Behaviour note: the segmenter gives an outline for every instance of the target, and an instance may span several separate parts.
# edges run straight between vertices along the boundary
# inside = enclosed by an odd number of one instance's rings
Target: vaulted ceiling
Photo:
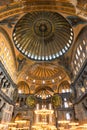
[[[61,83],[65,81],[68,81],[69,85],[73,80],[74,76],[73,74],[72,63],[72,59],[76,45],[76,40],[78,35],[81,30],[87,23],[87,0],[81,1],[83,0],[27,0],[3,0],[0,4],[0,45],[1,43],[0,50],[0,59],[3,63],[6,69],[16,84],[21,83],[19,82],[23,81],[29,85],[30,91],[31,93],[35,93],[35,89],[39,87],[40,86],[48,86],[52,88],[54,92],[58,92],[58,88]],[[22,52],[24,51],[20,49],[20,45],[26,49],[26,53]],[[28,56],[27,53],[30,54],[30,51],[33,55]],[[38,58],[36,57],[34,56],[38,56]],[[32,40],[29,42],[27,41]],[[56,52],[58,51],[59,53]]]

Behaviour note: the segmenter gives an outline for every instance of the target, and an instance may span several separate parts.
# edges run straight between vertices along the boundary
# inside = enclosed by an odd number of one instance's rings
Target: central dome
[[[39,37],[44,40],[48,38],[49,37],[50,39],[50,35],[54,34],[52,33],[54,29],[53,28],[51,21],[48,20],[43,18],[44,19],[39,19],[35,22],[34,27],[34,32],[37,36],[38,37]]]
[[[20,52],[30,59],[36,60],[40,60],[45,61],[54,59],[59,57],[65,53],[70,47],[72,43],[73,39],[73,31],[71,26],[67,20],[61,15],[60,14],[55,12],[50,12],[43,11],[39,12],[33,12],[25,14],[17,23],[14,29],[13,34],[13,38],[15,45]]]

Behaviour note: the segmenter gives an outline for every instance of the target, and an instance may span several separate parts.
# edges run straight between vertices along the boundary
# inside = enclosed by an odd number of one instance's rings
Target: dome
[[[63,81],[59,86],[58,88],[58,92],[61,93],[69,92],[70,90],[70,85],[68,81]]]
[[[38,86],[40,87],[36,88],[35,96],[38,98],[45,99],[50,98],[54,93],[54,91],[52,90],[53,89],[48,86]]]
[[[25,14],[17,23],[13,31],[13,38],[15,45],[20,52],[28,58],[31,59],[41,61],[46,61],[55,59],[61,56],[65,53],[67,52],[70,47],[73,41],[73,31],[71,26],[69,23],[63,16],[56,12],[42,11],[36,11],[38,12],[33,12]]]
[[[30,92],[28,84],[26,82],[22,81],[21,80],[18,84],[18,93],[23,94],[29,94],[30,93],[29,90]]]
[[[33,63],[30,67],[29,65],[28,63],[25,67],[24,67],[22,72],[20,74],[18,78],[18,80],[19,82],[21,78],[21,81],[25,81],[30,84],[33,84],[29,86],[35,85],[35,89],[37,84],[38,85],[40,86],[42,85],[51,86],[49,85],[57,84],[57,87],[62,81],[67,80],[71,81],[70,80],[70,79],[67,72],[65,71],[64,67],[60,66],[60,65],[57,64],[59,63],[55,63],[47,62],[49,63],[45,62],[44,63],[40,62],[37,62]]]
[[[63,77],[67,75],[64,69],[59,65],[52,63],[45,63],[47,62],[41,63],[42,62],[38,63],[34,63],[26,72],[29,77],[31,77],[36,80],[38,79],[39,80],[51,80],[55,78],[56,78],[61,75],[62,77],[63,75]],[[23,75],[22,73],[21,77]]]

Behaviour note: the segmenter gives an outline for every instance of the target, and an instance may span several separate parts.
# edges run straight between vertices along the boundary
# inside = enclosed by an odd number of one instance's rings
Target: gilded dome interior
[[[8,130],[11,129],[19,129],[28,130],[29,128],[33,129],[32,126],[38,123],[47,122],[45,123],[51,124],[52,128],[51,127],[43,128],[39,127],[38,129],[43,129],[48,130],[55,129],[64,130],[68,129],[69,130],[73,129],[78,130],[79,128],[83,130],[87,130],[87,66],[87,0],[25,0],[2,0],[0,3],[0,129]],[[53,115],[50,114],[48,117],[38,116],[34,111],[39,109],[43,110],[43,108],[54,111]],[[7,123],[15,120],[18,115],[18,120],[24,119],[29,122],[22,125],[18,124],[14,128],[10,128]],[[73,121],[74,123],[74,128],[73,125]]]
[[[40,11],[36,12],[34,12],[25,14],[16,24],[13,33],[13,38],[15,45],[20,52],[28,58],[35,60],[45,61],[52,60],[61,56],[65,53],[67,52],[70,47],[73,41],[73,30],[69,22],[63,16],[56,12]]]
[[[27,65],[27,62],[26,64],[27,66],[24,67],[22,71],[22,72],[19,73],[18,81],[22,80],[26,82],[27,82],[30,87],[30,89],[31,93],[35,93],[35,89],[31,89],[34,88],[38,88],[38,86],[48,86],[48,85],[52,88],[54,86],[56,86],[52,89],[55,89],[55,92],[59,91],[57,89],[60,83],[64,81],[64,80],[68,80],[66,81],[70,82],[70,78],[68,73],[64,68],[59,65],[52,63],[45,63],[47,62],[43,63],[42,62],[40,63],[35,63],[30,66],[31,65]]]
[[[48,86],[40,86],[36,89],[35,94],[35,96],[38,98],[45,99],[50,98],[52,95],[53,97],[54,91],[52,90],[53,89]]]
[[[58,91],[59,93],[68,92],[70,91],[70,83],[67,81],[63,81],[59,86]]]
[[[29,94],[30,93],[28,84],[26,82],[22,81],[20,81],[17,86],[18,88],[18,93],[21,94]]]

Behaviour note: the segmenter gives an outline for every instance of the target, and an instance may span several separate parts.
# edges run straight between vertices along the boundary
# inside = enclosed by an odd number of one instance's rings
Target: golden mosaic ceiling
[[[0,9],[0,19],[2,19],[10,16],[14,16],[16,14],[29,12],[34,11],[39,11],[37,10],[41,11],[45,10],[50,11],[54,11],[67,14],[70,15],[77,15],[81,17],[86,19],[87,13],[86,11],[87,7],[87,0],[82,1],[84,0],[31,0],[33,1],[29,0],[5,0],[1,2],[0,3],[1,7],[2,6]]]
[[[27,83],[23,81],[21,81],[17,84],[18,88],[18,93],[21,94],[19,93],[24,94],[29,94],[30,92],[29,87]]]
[[[36,90],[35,92],[35,96],[38,98],[44,99],[51,98],[49,97],[53,96],[54,92],[50,87],[46,86],[42,87],[43,86],[39,86]]]
[[[73,41],[73,31],[71,26],[67,20],[61,15],[55,12],[39,11],[38,12],[34,12],[25,14],[17,23],[14,29],[13,34],[13,38],[15,45],[20,52],[27,57],[34,60],[39,60],[46,61],[55,59],[61,56],[67,52],[70,47]]]
[[[29,86],[32,90],[32,85],[34,85],[36,89],[39,85],[45,86],[43,85],[46,85],[55,88],[54,85],[58,87],[61,83],[61,82],[66,81],[70,82],[72,74],[72,70],[71,65],[72,56],[71,52],[74,52],[73,49],[76,45],[74,44],[77,36],[82,27],[87,24],[87,0],[81,1],[83,0],[5,0],[1,2],[0,3],[0,25],[9,35],[12,42],[13,50],[11,47],[9,48],[11,51],[10,56],[13,57],[14,55],[13,61],[8,63],[9,62],[4,63],[5,66],[10,66],[7,72],[11,75],[10,76],[14,75],[14,69],[15,71],[15,77],[17,76],[15,83],[17,83],[21,81],[25,81]],[[56,14],[66,19],[67,27],[69,27],[67,30],[65,26],[64,25],[65,29],[64,30],[60,30],[62,36],[61,37],[61,41],[60,47],[55,45],[55,48],[53,48],[59,38],[55,40],[53,39],[50,41],[54,40],[55,41],[53,45],[48,45],[45,49],[46,53],[44,56],[44,58],[40,59],[39,54],[41,55],[40,50],[37,52],[37,47],[33,49],[33,43],[34,45],[33,39],[32,42],[32,56],[28,58],[27,58],[18,51],[14,45],[15,37],[13,42],[12,35],[13,34],[15,35],[19,43],[22,38],[25,42],[26,50],[27,48],[27,43],[26,45],[25,35],[27,31],[22,32],[20,36],[19,31],[21,30],[16,30],[16,32],[15,32],[14,27],[19,27],[19,23],[22,31],[22,27],[30,25],[32,21],[28,23],[29,18],[30,14],[34,14],[34,12],[45,12],[47,13],[46,16],[48,15],[48,12],[53,14],[57,13]],[[47,28],[46,37],[46,38],[51,29],[49,27],[49,30],[47,29],[50,23],[45,20],[45,22],[44,20],[45,25],[40,27],[41,23],[41,21],[39,21],[39,28],[37,23],[35,23],[35,41],[38,34],[40,38],[41,36],[42,38],[43,33],[39,34],[40,30],[44,32]],[[60,48],[62,50],[61,53],[58,49],[58,52],[60,52],[60,56],[62,51],[65,53],[64,55],[54,61],[50,61],[50,63],[46,61],[44,62],[40,60],[50,60],[50,48],[55,50],[53,53],[51,49],[52,55],[53,58],[57,57],[57,55],[55,56],[56,55],[53,56],[54,52],[56,54],[56,49]],[[65,43],[70,47],[71,45],[71,47],[67,53],[63,50],[62,45],[66,45],[61,43]],[[24,25],[23,21],[22,21],[23,25],[21,26],[22,25],[17,21],[21,21],[26,15],[26,19],[28,19],[26,25]],[[33,59],[32,57],[35,57],[36,52],[39,58],[40,62],[30,60],[29,58]],[[72,44],[73,34],[72,36],[70,35],[72,30],[68,30],[72,28],[73,29],[74,35],[74,40]],[[51,17],[51,22],[52,20],[54,25],[55,24],[54,20],[56,19],[52,18]],[[58,31],[57,30],[56,35],[56,36],[60,36]],[[7,47],[10,41],[6,41]],[[0,52],[0,57],[4,57],[1,55],[4,53]],[[38,16],[38,13],[37,14],[35,18],[35,20]],[[34,43],[39,46],[38,42]],[[70,37],[72,37],[70,42],[69,40]],[[46,57],[48,52],[49,56],[48,57]],[[63,27],[64,23],[60,25]],[[28,34],[30,38],[30,31]],[[16,65],[12,65],[13,62]],[[13,29],[15,33],[16,34],[13,33]],[[2,37],[1,39],[0,43],[1,41],[2,43]],[[67,41],[67,37],[68,35],[68,39]],[[12,79],[14,79],[13,76]]]
[[[57,88],[61,82],[65,81],[66,79],[69,83],[70,82],[70,78],[68,74],[63,67],[59,66],[58,64],[50,63],[45,63],[47,62],[43,63],[42,62],[40,63],[37,62],[33,63],[30,67],[29,64],[26,64],[26,66],[24,66],[18,77],[18,81],[23,81],[27,82],[30,88],[31,93],[35,93],[35,87],[36,89],[40,86],[44,87],[45,89],[45,86],[49,86],[50,87],[55,91],[57,91],[58,88]],[[33,87],[33,91],[32,89]]]

